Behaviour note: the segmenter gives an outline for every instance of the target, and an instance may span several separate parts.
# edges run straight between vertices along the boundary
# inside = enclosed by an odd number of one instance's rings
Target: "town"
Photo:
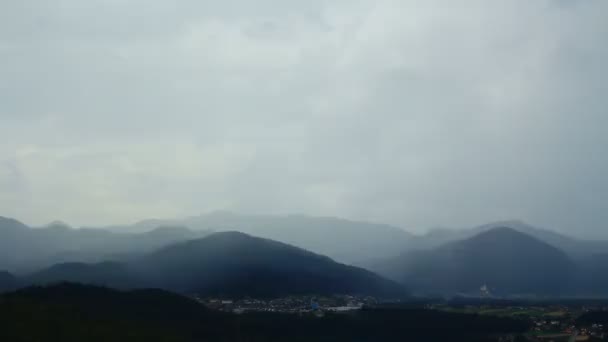
[[[376,297],[366,296],[336,295],[332,296],[289,296],[271,299],[247,298],[234,299],[191,295],[193,299],[211,310],[241,314],[258,312],[310,315],[321,318],[329,314],[353,314],[365,308],[404,308],[409,307],[448,312],[490,316],[505,317],[526,321],[529,326],[529,330],[525,335],[527,341],[547,342],[574,341],[595,341],[608,339],[608,325],[601,320],[596,322],[591,318],[582,321],[581,317],[593,317],[597,313],[608,313],[608,303],[597,303],[592,305],[585,303],[537,303],[531,302],[513,303],[489,300],[486,302],[473,300],[469,303],[456,301],[403,302],[397,301],[382,301]],[[509,337],[506,337],[503,341],[515,341]]]
[[[326,312],[344,313],[359,310],[366,306],[378,305],[379,300],[374,297],[368,296],[334,295],[336,296],[289,296],[272,299],[266,299],[246,298],[238,299],[216,298],[203,298],[197,295],[192,295],[193,299],[211,309],[226,312],[230,312],[238,314],[249,312],[270,312],[296,314],[311,313],[321,317]]]
[[[527,341],[549,342],[572,341],[595,341],[608,339],[608,325],[604,322],[608,316],[608,304],[601,302],[591,304],[574,301],[570,302],[565,301],[554,303],[531,302],[513,303],[504,303],[496,302],[489,304],[478,303],[472,304],[461,304],[451,303],[431,304],[427,305],[428,309],[452,312],[513,318],[527,321],[530,329],[526,335]]]

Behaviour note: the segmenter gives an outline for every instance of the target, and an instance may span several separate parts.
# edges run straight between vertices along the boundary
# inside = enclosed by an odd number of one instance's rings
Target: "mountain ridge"
[[[404,294],[403,288],[366,270],[338,263],[328,257],[277,241],[256,237],[240,232],[220,232],[201,239],[187,241],[166,247],[148,255],[137,261],[136,266],[139,270],[154,269],[157,274],[163,275],[152,280],[164,287],[188,291],[194,290],[210,293],[240,294],[246,288],[244,292],[261,296],[300,293],[355,293],[361,291],[367,294]],[[201,284],[197,283],[203,274],[207,280]],[[236,289],[232,284],[241,284]]]
[[[374,270],[380,274],[410,285],[414,289],[421,291],[434,291],[442,293],[461,293],[478,294],[479,288],[485,284],[500,293],[530,295],[560,295],[571,290],[570,278],[576,273],[575,265],[565,252],[536,238],[508,227],[498,227],[480,233],[467,239],[451,242],[430,250],[410,252],[388,261],[383,265],[378,265]]]
[[[181,293],[197,293],[207,295],[270,297],[298,294],[359,294],[401,298],[408,295],[403,286],[363,269],[338,263],[327,257],[279,242],[252,236],[239,232],[219,232],[203,238],[172,244],[123,264],[110,262],[97,264],[69,263],[55,265],[26,277],[28,284],[45,284],[65,281],[89,283],[120,288],[134,288],[149,287],[160,288]]]
[[[13,290],[18,287],[18,281],[16,277],[12,274],[6,271],[0,271],[0,293],[3,292]]]
[[[571,257],[577,259],[587,258],[595,254],[608,253],[608,240],[589,240],[573,237],[563,233],[544,228],[540,228],[529,224],[521,220],[504,220],[502,221],[497,221],[465,229],[458,229],[438,228],[431,230],[425,234],[414,237],[404,251],[433,249],[449,242],[466,239],[485,231],[500,227],[508,227],[527,234],[545,242],[564,251]]]
[[[151,251],[171,243],[204,236],[211,232],[205,231],[192,231],[182,227],[159,227],[149,232],[140,234],[130,233],[117,233],[99,229],[91,229],[85,228],[75,229],[63,224],[54,224],[44,227],[36,228],[30,227],[14,219],[0,217],[0,269],[6,269],[16,274],[23,274],[58,263],[67,262],[99,262],[109,260],[122,260],[130,258],[135,255]]]
[[[139,232],[148,230],[159,225],[182,225],[194,230],[237,231],[294,245],[325,255],[341,262],[350,263],[373,258],[397,255],[414,235],[400,228],[391,225],[350,220],[327,216],[312,216],[296,214],[286,215],[245,215],[227,211],[216,211],[205,214],[179,219],[171,219],[167,220],[159,219],[143,220],[131,225],[109,227],[115,231],[135,231]]]

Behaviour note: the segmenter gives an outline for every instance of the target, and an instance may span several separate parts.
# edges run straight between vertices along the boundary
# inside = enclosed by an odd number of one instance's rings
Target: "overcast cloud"
[[[416,232],[432,226],[467,226],[511,218],[583,236],[608,236],[608,19],[608,0],[516,1],[264,0],[260,1],[28,0],[2,0],[0,6],[0,213],[36,225],[60,218],[76,225],[123,223],[151,217],[181,217],[219,209],[253,213],[329,215],[391,223]]]

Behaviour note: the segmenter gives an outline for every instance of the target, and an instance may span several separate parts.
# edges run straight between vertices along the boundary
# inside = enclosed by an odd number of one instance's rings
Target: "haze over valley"
[[[38,228],[29,227],[14,219],[0,218],[2,262],[4,288],[71,281],[123,288],[157,287],[178,292],[271,297],[288,294],[323,293],[368,294],[386,298],[431,295],[453,296],[457,295],[478,296],[483,285],[495,296],[507,298],[515,296],[542,297],[594,297],[607,295],[608,274],[605,270],[608,257],[608,241],[578,239],[528,225],[519,221],[498,222],[464,230],[443,231],[417,235],[389,225],[353,221],[335,218],[297,215],[283,216],[242,215],[230,212],[213,212],[204,215],[178,220],[145,220],[133,225],[77,229],[58,223]]]

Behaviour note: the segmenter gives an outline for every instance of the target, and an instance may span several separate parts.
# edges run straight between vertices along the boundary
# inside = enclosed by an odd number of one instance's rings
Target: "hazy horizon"
[[[233,0],[221,2],[187,0],[174,2],[77,0],[55,2],[26,0],[0,2],[0,214],[37,226],[59,219],[77,227],[131,223],[147,218],[185,217],[215,210],[281,215],[299,213],[391,224],[418,234],[432,227],[464,228],[512,218],[577,237],[607,237],[608,207],[608,134],[608,82],[608,26],[606,1],[392,1],[290,1],[268,0],[251,3]]]
[[[465,231],[483,226],[490,226],[515,228],[512,226],[523,224],[537,229],[546,230],[571,237],[582,239],[608,239],[608,235],[599,233],[595,235],[589,236],[577,234],[572,234],[567,231],[562,231],[549,227],[538,225],[525,220],[512,218],[510,219],[499,219],[476,223],[468,226],[434,226],[412,227],[413,228],[404,227],[388,222],[352,219],[352,218],[327,215],[319,216],[300,213],[274,214],[236,212],[227,210],[216,210],[198,214],[179,217],[149,217],[127,222],[116,222],[109,224],[100,224],[94,223],[75,225],[67,221],[60,219],[56,219],[48,222],[36,223],[32,223],[26,220],[16,217],[12,217],[0,214],[0,217],[14,219],[31,227],[36,228],[43,228],[54,225],[65,225],[74,229],[111,229],[115,231],[120,227],[126,228],[155,221],[176,221],[175,227],[180,226],[183,221],[193,218],[203,217],[211,215],[234,215],[240,217],[282,218],[293,217],[300,217],[322,219],[324,218],[342,220],[358,223],[386,225],[401,229],[408,233],[421,236],[434,231],[448,230],[465,232]],[[160,224],[150,229],[163,227],[165,225]],[[234,230],[239,231],[238,226]],[[192,228],[185,225],[186,228]]]

